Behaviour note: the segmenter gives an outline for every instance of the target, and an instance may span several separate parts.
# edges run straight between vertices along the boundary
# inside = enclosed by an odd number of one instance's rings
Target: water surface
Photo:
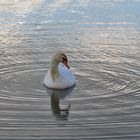
[[[61,139],[81,139],[85,140],[92,139],[102,139],[113,140],[117,139],[136,140],[140,140],[140,16],[139,12],[140,2],[137,0],[130,1],[126,0],[56,0],[51,1],[39,0],[1,0],[0,5],[0,139],[4,140],[35,139]],[[75,74],[77,81],[76,87],[67,91],[47,91],[42,82],[45,75],[50,66],[50,62],[51,56],[58,50],[62,50],[67,52],[72,72]]]

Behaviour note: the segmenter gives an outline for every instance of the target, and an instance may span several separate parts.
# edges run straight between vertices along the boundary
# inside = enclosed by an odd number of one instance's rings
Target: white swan
[[[49,88],[58,89],[65,89],[71,87],[76,84],[76,80],[74,75],[71,72],[69,68],[70,68],[68,64],[67,56],[64,53],[60,52],[58,53],[52,58],[51,67],[47,73],[44,79],[44,81],[43,81],[45,86]]]

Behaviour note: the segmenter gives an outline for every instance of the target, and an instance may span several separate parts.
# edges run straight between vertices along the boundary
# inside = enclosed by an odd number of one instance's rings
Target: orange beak
[[[69,66],[67,60],[66,60],[62,62],[64,63],[63,64],[69,69],[71,68]]]

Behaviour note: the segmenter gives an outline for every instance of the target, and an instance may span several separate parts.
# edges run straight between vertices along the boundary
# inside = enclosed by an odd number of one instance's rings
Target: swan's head
[[[55,54],[52,60],[53,63],[62,63],[69,69],[70,68],[68,64],[68,60],[66,55],[62,52],[58,52],[60,53]]]

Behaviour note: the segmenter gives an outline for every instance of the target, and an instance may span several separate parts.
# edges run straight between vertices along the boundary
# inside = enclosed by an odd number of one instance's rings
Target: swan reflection
[[[60,100],[64,99],[66,96],[70,95],[70,94],[73,90],[75,86],[75,84],[73,87],[61,90],[59,89],[52,89],[45,87],[47,92],[51,97],[51,109],[53,114],[56,118],[57,119],[63,120],[67,120],[69,115],[71,105],[70,104],[64,108],[61,108],[60,105]]]

